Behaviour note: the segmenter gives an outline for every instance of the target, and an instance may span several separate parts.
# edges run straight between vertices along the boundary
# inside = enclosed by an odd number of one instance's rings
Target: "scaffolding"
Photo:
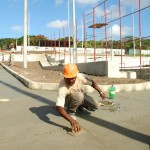
[[[94,7],[93,8],[91,12],[87,14],[83,13],[84,29],[84,53],[85,63],[86,61],[86,54],[87,56],[86,47],[87,47],[86,44],[88,39],[93,38],[94,42],[94,62],[96,61],[96,36],[97,38],[96,29],[104,28],[104,32],[105,38],[103,38],[105,41],[105,47],[106,61],[108,60],[107,57],[107,51],[108,45],[107,40],[111,37],[112,39],[112,30],[111,32],[111,36],[109,37],[108,36],[107,28],[110,24],[112,28],[112,24],[116,21],[119,21],[120,30],[119,41],[119,47],[121,52],[120,56],[120,60],[121,68],[122,70],[123,64],[123,54],[122,49],[123,51],[123,45],[125,42],[129,42],[130,41],[125,41],[121,40],[123,39],[122,33],[123,31],[122,24],[122,19],[126,18],[132,15],[137,14],[138,16],[138,22],[139,26],[138,28],[139,34],[139,38],[134,39],[134,36],[133,39],[132,39],[134,47],[134,57],[135,55],[135,41],[139,41],[140,49],[140,66],[142,66],[142,53],[141,55],[142,47],[142,39],[148,38],[150,37],[149,35],[145,37],[143,36],[142,35],[142,27],[141,14],[143,10],[149,9],[150,5],[141,8],[141,0],[138,0],[138,10],[134,11],[132,9],[132,12],[124,15],[122,15],[121,8],[121,0],[118,0],[119,16],[118,18],[112,20],[112,17],[111,20],[107,20],[107,15],[111,14],[111,16],[113,12],[111,10],[111,13],[106,13],[106,8],[107,2],[110,0],[105,0],[103,1]],[[104,17],[104,21],[98,22],[96,22],[95,16],[98,15],[95,10],[96,10],[96,8],[100,7],[103,6],[104,10],[104,15],[102,16],[99,15],[99,17]],[[88,35],[87,28],[93,28],[93,34]],[[87,19],[90,15],[91,17],[88,21]],[[113,45],[113,39],[111,44]]]

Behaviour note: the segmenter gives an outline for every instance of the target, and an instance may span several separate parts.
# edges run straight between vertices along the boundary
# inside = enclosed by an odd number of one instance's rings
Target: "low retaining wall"
[[[55,60],[55,58],[50,57],[52,56],[47,55],[46,58],[47,56],[47,61],[51,64],[55,63],[60,64],[61,64],[65,63],[64,59],[59,60]]]
[[[80,72],[93,75],[102,76],[106,76],[112,78],[123,78],[136,79],[136,72],[132,71],[119,71],[119,64],[115,61],[99,61],[95,62],[79,63],[77,65],[78,67]],[[64,60],[55,61],[55,63],[51,63],[54,65],[50,65],[50,64],[46,62],[54,61],[54,58],[51,58],[51,56],[49,56],[46,58],[45,54],[29,54],[27,58],[27,61],[40,61],[43,68],[44,69],[58,70],[61,71],[63,66]],[[18,55],[14,55],[14,61],[23,61],[23,55],[19,54]],[[3,61],[8,61],[8,60],[10,56],[9,54],[5,54],[4,56],[3,54]],[[45,66],[42,64],[46,64]],[[45,63],[42,63],[43,62]]]
[[[126,69],[123,71],[131,71],[136,72],[137,76],[137,78],[146,80],[150,80],[150,67],[148,68],[144,68],[130,69]]]
[[[111,78],[115,77],[113,78],[120,78],[122,77],[131,79],[135,79],[136,77],[136,73],[132,71],[127,71],[129,72],[121,71],[120,73],[119,68],[119,66],[117,62],[113,61],[100,61],[98,62],[81,63],[76,64],[78,67],[80,72],[87,74],[95,75],[100,76],[106,76]],[[40,63],[43,68],[44,69],[60,71],[62,71],[63,67],[63,65],[47,66],[44,67],[42,64],[42,62],[40,62]]]
[[[28,54],[27,57],[27,61],[31,61],[30,62],[34,61],[38,61],[42,58],[41,57],[45,56],[45,54],[35,54],[37,55],[33,54]],[[15,54],[14,57],[14,61],[19,61],[17,62],[23,61],[23,55],[21,54]],[[0,59],[2,61],[8,61],[10,58],[10,54],[4,54],[0,55],[1,58]]]

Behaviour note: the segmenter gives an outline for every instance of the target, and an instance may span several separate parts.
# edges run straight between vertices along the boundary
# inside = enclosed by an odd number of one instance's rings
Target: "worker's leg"
[[[11,65],[11,55],[10,53],[8,60],[7,65]]]
[[[94,111],[99,108],[99,102],[96,100],[95,100],[90,96],[86,94],[84,96],[84,102],[82,106],[84,107],[90,111]]]
[[[66,97],[65,106],[66,108],[67,106],[67,112],[70,113],[75,113],[78,107],[83,104],[84,98],[84,94],[81,92],[76,92],[72,94],[71,94]]]
[[[14,54],[11,54],[11,65],[15,66],[14,65]]]

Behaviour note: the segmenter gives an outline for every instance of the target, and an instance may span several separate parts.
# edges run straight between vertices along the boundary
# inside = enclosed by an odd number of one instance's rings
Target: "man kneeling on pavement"
[[[105,95],[96,83],[86,75],[81,73],[80,74],[77,67],[75,64],[69,63],[64,66],[63,71],[64,78],[60,81],[59,86],[58,95],[56,104],[56,108],[58,112],[59,112],[61,116],[70,122],[72,128],[72,132],[76,132],[75,133],[79,132],[81,128],[80,127],[79,123],[76,121],[76,117],[75,114],[77,109],[81,108],[85,108],[90,111],[94,111],[99,108],[100,104],[97,100],[94,100],[91,96],[87,95],[86,91],[85,90],[85,85],[89,85],[99,92],[101,98],[104,100],[106,96]]]

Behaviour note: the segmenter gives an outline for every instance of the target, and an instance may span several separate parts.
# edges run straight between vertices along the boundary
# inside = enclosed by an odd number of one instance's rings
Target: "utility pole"
[[[28,14],[28,46],[30,46],[30,11]]]
[[[27,68],[27,0],[24,0],[24,41],[23,54],[24,58],[23,56],[24,62],[24,68]]]
[[[75,0],[73,0],[73,61],[75,63],[77,63],[77,60],[74,60],[74,58],[78,58],[74,56],[75,53],[76,55],[75,51],[77,51],[76,42],[76,21],[75,8]]]
[[[17,33],[16,35],[16,52],[17,50]]]
[[[133,54],[135,58],[135,43],[134,30],[134,14],[132,14],[132,25],[133,38]],[[132,13],[133,13],[133,7],[132,9]]]
[[[71,59],[72,55],[72,52],[70,46],[70,0],[68,0],[68,32],[69,40],[68,38],[69,42],[69,46],[70,58],[70,64],[72,61],[72,57]]]

